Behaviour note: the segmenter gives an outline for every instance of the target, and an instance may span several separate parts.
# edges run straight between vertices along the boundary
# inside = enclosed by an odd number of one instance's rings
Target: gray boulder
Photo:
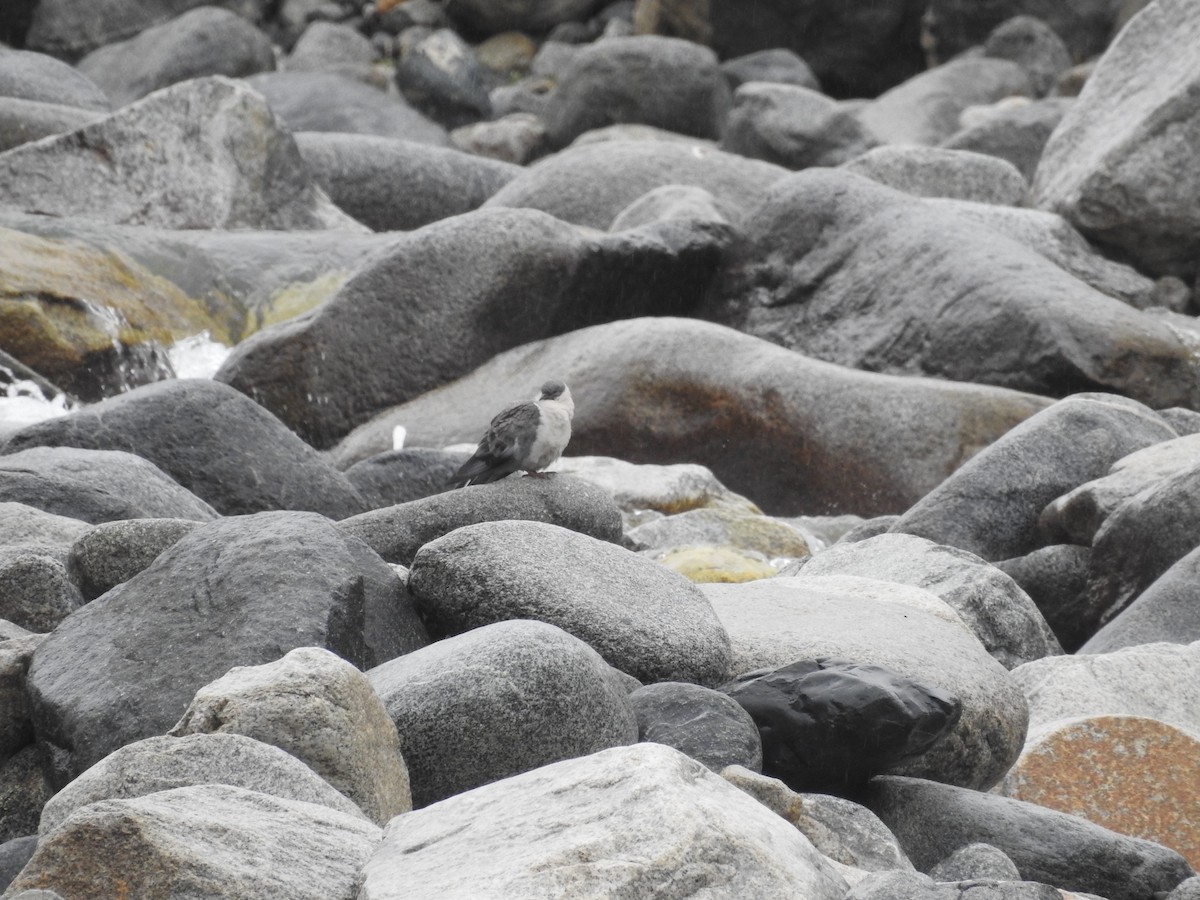
[[[853,159],[876,145],[877,141],[851,112],[837,102],[809,87],[763,82],[749,82],[737,88],[721,137],[720,147],[724,150],[793,169],[815,166],[836,166]]]
[[[327,647],[360,666],[373,665],[424,645],[425,631],[404,599],[397,575],[362,543],[339,533],[328,520],[314,514],[288,512],[222,519],[188,534],[141,573],[71,615],[37,650],[28,680],[39,739],[58,749],[60,775],[74,776],[125,743],[168,731],[177,721],[198,689],[235,666],[268,662],[296,646]],[[131,616],[137,617],[137,629],[127,627]]]
[[[1008,881],[1016,881],[1020,879],[1020,873],[1016,866],[1002,850],[989,844],[980,842],[961,846],[929,870],[929,875],[938,882],[949,882],[982,879]]]
[[[375,61],[378,54],[371,40],[350,24],[318,20],[309,22],[286,58],[283,67],[288,71],[331,71],[352,74],[359,72],[366,73]]]
[[[73,542],[90,531],[93,526],[78,519],[46,512],[33,506],[17,502],[0,502],[0,547],[21,546],[36,546],[68,551]]]
[[[521,620],[484,626],[396,658],[366,673],[396,725],[410,775],[414,808],[420,808],[482,785],[561,760],[637,741],[637,725],[623,678],[586,644],[551,624]]]
[[[1156,891],[1168,891],[1193,872],[1179,854],[1149,841],[1120,835],[1078,817],[1025,802],[921,779],[886,776],[873,780],[864,801],[894,833],[918,869],[928,869],[958,847],[983,841],[1003,850],[1016,865],[1023,879],[1042,882],[1067,891],[1094,893],[1110,900],[1144,900]]]
[[[599,229],[607,229],[620,211],[650,190],[672,183],[701,187],[739,214],[736,224],[766,198],[770,185],[789,173],[782,167],[680,142],[652,141],[613,141],[572,147],[531,164],[524,173],[491,196],[484,206],[523,207],[539,209],[563,220]]]
[[[215,510],[147,460],[122,451],[37,446],[0,456],[0,501],[19,502],[55,514],[92,523],[134,518],[183,518],[206,522],[217,517]]]
[[[998,158],[968,151],[909,145],[889,145],[868,150],[842,166],[845,170],[865,176],[879,183],[918,197],[939,197],[1010,206],[1019,205],[1029,188],[1026,179],[1011,163]]]
[[[551,478],[514,476],[495,483],[445,492],[423,499],[369,512],[340,521],[337,526],[343,532],[363,540],[388,562],[410,565],[421,547],[457,529],[483,522],[519,520],[547,523],[603,541],[619,544],[622,534],[621,515],[611,498],[603,489],[568,475],[556,474]]]
[[[1064,98],[1050,98],[991,111],[983,121],[964,126],[938,145],[946,149],[971,151],[997,157],[1012,163],[1028,182],[1033,179],[1045,145],[1073,102]]]
[[[1175,436],[1173,431],[1148,408],[1124,398],[1098,394],[1072,396],[1033,416],[965,464],[903,515],[891,531],[917,535],[969,551],[991,562],[1025,554],[1044,544],[1038,525],[1040,513],[1050,501],[1083,483],[1107,473],[1114,462],[1131,452]]]
[[[341,73],[323,72],[288,72],[259,74],[246,79],[248,85],[265,98],[271,110],[290,132],[342,132],[387,137],[440,146],[448,144],[448,137],[444,129],[411,106],[398,95],[392,95]]]
[[[1090,238],[1116,251],[1152,274],[1174,274],[1189,280],[1196,275],[1200,253],[1200,178],[1189,163],[1196,121],[1200,120],[1200,59],[1188,51],[1200,41],[1200,8],[1187,0],[1159,0],[1130,21],[1100,59],[1085,88],[1047,144],[1034,180],[1032,194],[1036,205],[1062,213]]]
[[[859,112],[860,121],[884,143],[937,145],[958,131],[960,114],[969,106],[989,104],[1010,96],[1027,96],[1033,91],[1029,76],[1021,66],[1009,60],[965,57],[944,64],[911,78],[874,99]]]
[[[1040,19],[1029,15],[1018,15],[998,25],[988,36],[983,46],[984,56],[992,58],[1007,59],[1020,65],[1029,75],[1033,94],[1040,97],[1046,95],[1056,84],[1060,75],[1072,66],[1073,60],[1069,49],[1056,31]]]
[[[483,68],[472,48],[453,29],[445,28],[435,31],[403,52],[396,66],[396,83],[407,100],[431,118],[450,129],[491,117],[492,109]]]
[[[20,210],[60,216],[78,216],[118,224],[144,224],[175,228],[273,228],[287,230],[360,227],[338,210],[308,177],[292,138],[278,127],[261,97],[243,83],[220,77],[195,79],[163,90],[98,121],[72,132],[0,153],[0,203]]]
[[[104,800],[79,810],[39,842],[38,850],[9,889],[15,893],[30,887],[52,887],[67,897],[100,897],[120,882],[128,886],[129,896],[202,896],[216,900],[236,900],[271,896],[310,900],[353,896],[359,872],[379,841],[380,829],[365,819],[316,804],[281,798],[228,785],[200,784],[123,800]]]
[[[371,510],[423,499],[445,492],[455,473],[470,456],[470,451],[452,451],[430,448],[411,448],[381,452],[355,463],[345,470],[346,477],[364,499]],[[370,543],[365,532],[361,535]]]
[[[1200,406],[1200,366],[1190,348],[1200,335],[1193,319],[1145,314],[1093,289],[1022,243],[957,212],[943,200],[917,199],[843,170],[809,169],[776,182],[766,200],[744,224],[747,240],[727,261],[701,312],[710,318],[831,362],[893,373],[921,373],[957,381],[978,381],[1051,395],[1094,389],[1125,393],[1152,406]]]
[[[633,315],[658,315],[683,313],[703,291],[716,267],[725,238],[696,228],[684,243],[671,223],[600,236],[531,210],[484,209],[434,223],[410,234],[358,270],[331,299],[311,313],[259,332],[237,346],[215,377],[253,398],[313,445],[324,449],[385,408],[446,384],[511,347],[595,323]],[[420,353],[400,353],[379,334],[398,334]],[[531,383],[504,401],[510,403],[537,387]],[[447,260],[470,257],[471,265],[448,265]],[[500,406],[478,422],[481,429]]]
[[[147,385],[70,414],[27,427],[8,439],[5,450],[31,452],[30,448],[51,447],[134,453],[150,462],[226,516],[278,509],[308,510],[337,519],[360,513],[367,506],[344,476],[267,411],[238,391],[210,379],[176,379]]]
[[[611,665],[643,681],[686,681],[713,686],[727,678],[730,661],[728,638],[701,591],[684,577],[648,559],[617,546],[557,526],[536,522],[502,521],[465,526],[423,546],[414,557],[408,580],[408,590],[434,639],[510,619],[531,619],[551,623],[589,644]]]
[[[84,73],[62,61],[46,54],[6,48],[0,55],[0,96],[105,113],[111,109],[109,100],[102,89]]]
[[[793,51],[783,47],[779,47],[754,52],[723,61],[720,67],[728,82],[731,89],[736,91],[740,86],[749,82],[757,82],[797,86],[816,91],[820,90],[819,81],[805,61]]]
[[[1089,609],[1086,591],[1091,548],[1072,544],[1051,544],[1021,556],[995,562],[995,567],[1010,577],[1034,602],[1066,653],[1073,653],[1094,633],[1096,617]]]
[[[1101,53],[1110,40],[1116,17],[1116,7],[1108,0],[1073,0],[1069,5],[1053,0],[988,0],[978,3],[964,4],[951,0],[931,0],[923,22],[922,42],[935,60],[945,61],[975,46],[984,44],[996,28],[1018,15],[1034,16],[1041,20],[1064,40],[1073,58],[1082,60]]]
[[[38,840],[37,835],[28,835],[6,841],[0,845],[0,890],[5,889],[28,862],[36,848]],[[23,891],[19,896],[27,900],[63,900],[59,895],[41,891]],[[35,898],[35,894],[44,896]]]
[[[861,541],[831,547],[804,561],[797,574],[800,579],[813,576],[852,575],[916,586],[931,591],[956,611],[995,658],[1008,669],[1029,661],[1062,652],[1057,640],[1033,601],[1012,579],[971,553],[905,534],[884,534]]]
[[[967,892],[980,900],[1060,900],[1064,894],[1052,886],[1029,881],[1015,881],[988,879],[973,879],[962,881],[946,880],[944,884],[920,872],[900,872],[872,873],[857,883],[846,896],[846,900],[955,900]]]
[[[44,637],[26,632],[8,620],[0,620],[4,622],[4,630],[10,632],[17,630],[24,632],[24,636],[13,636],[0,632],[0,700],[4,701],[0,707],[0,761],[6,760],[33,742],[34,737],[29,699],[26,690],[26,677],[33,653]]]
[[[15,549],[0,548],[0,618],[37,633],[47,633],[83,604],[84,598],[69,578],[65,567],[59,560],[43,554]]]
[[[42,811],[38,835],[48,836],[76,811],[98,801],[139,797],[166,790],[210,783],[229,785],[290,800],[323,805],[350,816],[361,817],[362,812],[300,760],[278,748],[239,734],[196,734],[183,737],[158,736],[131,743],[114,751],[91,767],[56,794]]]
[[[275,59],[270,40],[247,19],[229,10],[214,6],[200,6],[168,22],[145,29],[130,39],[107,44],[79,60],[78,68],[104,91],[115,107],[121,107],[157,90],[190,79],[216,75],[238,78],[275,69]]]
[[[726,694],[698,685],[681,682],[660,682],[631,691],[630,700],[637,718],[640,741],[657,743],[672,747],[719,773],[728,766],[737,766],[758,772],[762,764],[762,741],[756,724],[741,706]]]
[[[457,150],[416,142],[368,135],[321,132],[303,132],[296,135],[296,143],[313,178],[341,209],[375,231],[416,229],[431,222],[475,209],[522,171],[518,166],[466,154]]]
[[[44,773],[44,754],[36,744],[27,744],[0,762],[0,783],[5,787],[0,796],[0,841],[6,842],[15,838],[36,833],[40,811],[55,791]]]
[[[701,138],[718,138],[730,100],[729,87],[718,65],[717,56],[710,49],[680,38],[643,35],[603,40],[586,46],[571,58],[552,93],[546,110],[547,136],[552,146],[561,147],[588,130],[616,123],[642,123]]]
[[[1089,606],[1096,611],[1094,626],[1108,623],[1174,566],[1200,545],[1200,462],[1194,462],[1186,468],[1164,478],[1132,497],[1107,517],[1096,533],[1090,562],[1087,593]],[[1176,575],[1186,578],[1187,567]]]
[[[708,467],[722,483],[774,514],[853,512],[869,514],[902,511],[947,477],[962,461],[1047,403],[1044,399],[991,388],[927,379],[894,378],[827,365],[720,326],[686,319],[636,319],[596,327],[512,350],[451,385],[383,414],[346,438],[335,453],[343,466],[391,447],[394,426],[406,426],[409,445],[439,447],[478,439],[481,424],[540,378],[558,377],[570,384],[578,404],[570,449],[574,455],[603,454],[641,463],[674,463],[683,458]]]
[[[150,565],[159,555],[202,524],[193,520],[164,518],[122,520],[102,523],[80,538],[72,545],[68,562],[71,577],[85,601],[90,601],[129,579]]]
[[[1109,619],[1080,649],[1079,653],[1109,653],[1118,649],[1157,642],[1191,643],[1200,640],[1200,591],[1197,587],[1197,580],[1200,575],[1200,545],[1177,561],[1155,580],[1126,607]],[[1149,549],[1143,545],[1143,553]]]
[[[381,825],[412,808],[409,778],[396,728],[364,673],[326,649],[300,646],[279,659],[260,666],[236,667],[198,691],[170,735],[246,736],[280,749],[303,763],[348,799],[374,822]],[[251,784],[243,786],[264,790]]]
[[[859,597],[834,579],[806,579],[776,579],[733,585],[710,584],[702,586],[732,641],[734,674],[784,666],[801,659],[836,657],[864,664],[884,666],[908,677],[952,693],[963,704],[960,719],[945,737],[920,756],[891,770],[984,790],[999,781],[1019,755],[1025,737],[1028,714],[1023,695],[1002,666],[989,656],[982,644],[962,626],[904,602]]]
[[[637,897],[735,896],[779,900],[802,897],[812,900],[841,900],[847,886],[833,867],[795,828],[694,761],[671,748],[649,743],[609,750],[535,769],[393,820],[381,845],[365,868],[360,897],[376,900],[470,896],[483,884],[502,885],[504,894],[534,897],[565,896],[587,900],[620,896]]]
[[[19,146],[48,136],[77,130],[104,117],[104,113],[65,105],[0,96],[0,153]]]

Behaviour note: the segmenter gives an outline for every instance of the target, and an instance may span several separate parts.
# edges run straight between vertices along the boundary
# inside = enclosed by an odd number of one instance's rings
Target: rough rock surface
[[[1118,649],[1163,641],[1189,643],[1200,640],[1200,603],[1198,599],[1196,578],[1200,570],[1200,547],[1196,547],[1173,564],[1126,607],[1108,621],[1080,649],[1080,653],[1108,653]],[[1091,608],[1111,614],[1112,606],[1098,605]],[[1107,599],[1107,595],[1089,594],[1089,600]]]
[[[71,547],[68,562],[69,571],[85,601],[91,601],[145,569],[164,551],[201,525],[198,521],[183,519],[149,519],[125,519],[100,524],[78,539]]]
[[[1002,205],[1016,206],[1022,201],[1028,189],[1026,178],[1010,163],[995,157],[963,150],[907,145],[889,145],[868,150],[845,163],[842,168],[909,194],[922,197],[939,197]]]

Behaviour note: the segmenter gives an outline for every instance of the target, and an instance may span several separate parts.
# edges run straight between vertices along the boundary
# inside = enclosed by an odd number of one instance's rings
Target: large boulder
[[[638,730],[625,679],[585,643],[550,624],[521,620],[492,624],[437,642],[366,672],[397,728],[411,780],[413,805],[418,809],[456,794],[550,763],[637,741]]]
[[[506,896],[562,896],[590,900],[620,896],[639,897],[737,896],[777,900],[800,897],[810,900],[841,900],[847,886],[834,867],[790,824],[683,754],[658,744],[638,744],[560,762],[489,785],[394,820],[387,829],[382,844],[365,867],[360,898],[367,900],[472,896],[485,883]]]
[[[964,626],[907,602],[904,588],[896,588],[896,598],[865,596],[842,578],[770,579],[742,584],[701,586],[731,638],[734,674],[785,666],[799,660],[832,657],[884,668],[955,696],[962,705],[961,717],[945,737],[916,758],[890,770],[985,790],[998,782],[1018,756],[1025,736],[1028,714],[1025,699],[1005,670]]]
[[[872,149],[845,163],[842,168],[914,196],[949,198],[988,204],[1016,206],[1021,203],[1028,189],[1028,182],[1012,164],[999,158],[967,151],[917,145],[894,144]]]
[[[540,378],[558,377],[570,384],[577,403],[570,451],[579,454],[602,453],[638,463],[696,462],[709,467],[726,486],[757,501],[766,511],[781,514],[852,512],[866,515],[902,511],[939,483],[966,459],[1047,403],[1044,399],[986,387],[864,373],[825,364],[713,324],[683,319],[639,319],[595,327],[509,351],[452,385],[383,414],[345,439],[335,454],[342,467],[391,447],[393,426],[405,425],[410,446],[438,446],[478,440],[480,423]]]
[[[1043,544],[1038,519],[1048,503],[1083,483],[1106,474],[1115,461],[1136,450],[1177,436],[1171,428],[1150,409],[1121,397],[1087,394],[1064,399],[1027,420],[968,462],[905,513],[890,529],[970,551],[988,561],[1004,560],[1030,552]]]
[[[1050,98],[1042,100],[992,109],[985,119],[964,126],[942,142],[940,146],[947,149],[966,150],[998,157],[1012,163],[1029,182],[1033,179],[1047,141],[1064,116],[1073,101],[1065,98]]]
[[[273,896],[312,900],[353,896],[359,873],[380,839],[380,829],[365,819],[316,804],[281,798],[228,785],[200,784],[123,800],[106,800],[82,808],[41,841],[31,861],[9,888],[16,895],[26,888],[51,888],[66,898],[106,896],[117,885],[124,885],[130,896],[192,896],[228,900]]]
[[[323,132],[302,132],[296,135],[297,146],[311,175],[341,209],[376,231],[415,229],[437,220],[473,210],[522,171],[517,166],[423,143],[369,135]]]
[[[685,39],[648,35],[600,40],[575,53],[561,74],[546,110],[547,134],[552,146],[562,147],[586,131],[616,123],[640,123],[702,138],[718,138],[730,103],[730,91],[713,51]]]
[[[1034,180],[1033,194],[1036,204],[1062,213],[1088,236],[1130,258],[1148,272],[1195,277],[1200,253],[1200,178],[1190,164],[1191,150],[1200,134],[1200,60],[1188,50],[1200,42],[1200,7],[1188,0],[1158,0],[1129,22],[1100,60],[1080,96],[1048,142]]]
[[[1125,608],[1104,624],[1080,649],[1080,653],[1109,653],[1117,649],[1158,642],[1192,643],[1200,640],[1200,592],[1197,588],[1197,578],[1200,573],[1200,545],[1172,565]]]
[[[831,362],[894,373],[920,373],[958,381],[976,381],[1052,395],[1095,389],[1123,393],[1152,406],[1200,406],[1200,366],[1191,348],[1200,337],[1200,328],[1183,316],[1169,320],[1136,310],[1079,281],[1024,244],[957,212],[943,201],[917,199],[843,170],[809,169],[774,184],[767,199],[744,224],[748,240],[730,258],[705,307],[705,316]]]
[[[324,449],[378,412],[440,386],[514,346],[594,323],[632,315],[676,314],[687,310],[707,285],[719,257],[722,239],[701,232],[682,244],[670,223],[652,224],[613,235],[595,235],[536,211],[487,208],[431,224],[404,237],[361,269],[327,302],[311,313],[258,333],[236,348],[215,376],[255,399],[312,444]],[[531,383],[504,400],[509,403],[537,387]],[[449,262],[470,257],[469,267]]]
[[[0,203],[29,212],[98,219],[115,224],[150,224],[174,228],[271,228],[290,230],[363,228],[337,209],[309,178],[292,137],[279,127],[263,99],[244,83],[221,77],[195,79],[163,90],[79,130],[0,153]]]
[[[603,489],[567,475],[556,474],[553,478],[516,476],[491,484],[473,486],[469,489],[446,491],[445,483],[439,486],[442,492],[423,499],[370,511],[341,521],[337,527],[345,533],[360,538],[388,562],[409,565],[421,547],[457,529],[482,522],[506,520],[522,520],[548,523],[604,541],[619,543],[623,534],[620,512]]]
[[[0,55],[0,96],[99,112],[109,112],[111,105],[105,93],[93,80],[73,66],[46,54],[6,48]]]
[[[339,520],[363,512],[366,503],[346,478],[266,410],[228,386],[206,379],[181,379],[152,384],[67,415],[32,425],[9,437],[3,448],[9,452],[38,447],[74,447],[90,450],[125,451],[148,460],[226,516],[280,509],[308,510]]]
[[[730,662],[728,638],[701,591],[688,580],[649,559],[612,544],[545,523],[504,521],[465,526],[423,546],[416,554],[409,573],[408,590],[434,638],[457,634],[492,623],[519,618],[549,622],[586,642],[614,666],[644,682],[685,681],[713,685],[726,679]]]
[[[789,173],[780,166],[685,142],[618,140],[574,146],[533,163],[524,172],[488,199],[484,206],[527,207],[541,210],[563,220],[599,229],[607,229],[620,212],[648,191],[673,183],[704,188],[740,220],[765,199],[772,184]]]
[[[397,575],[361,542],[338,533],[327,519],[311,513],[288,512],[226,518],[192,532],[161,555],[150,567],[73,614],[38,649],[28,677],[39,740],[56,749],[58,774],[71,777],[126,743],[165,732],[177,722],[198,689],[237,665],[261,665],[298,646],[326,647],[359,666],[371,666],[424,645],[426,634],[404,597]]]
[[[214,6],[201,6],[163,24],[146,29],[130,39],[107,44],[80,60],[77,68],[103,89],[115,107],[123,106],[152,92],[189,79],[217,75],[237,78],[275,69],[275,60],[270,40],[249,21],[236,13]]]
[[[36,446],[0,457],[0,501],[21,503],[51,513],[92,523],[135,518],[182,518],[208,522],[218,516],[215,510],[145,459],[122,451]]]

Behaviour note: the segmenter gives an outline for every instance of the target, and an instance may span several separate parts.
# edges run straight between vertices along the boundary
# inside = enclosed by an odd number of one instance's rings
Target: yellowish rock
[[[662,564],[680,573],[695,583],[738,583],[774,577],[776,570],[760,554],[729,546],[705,545],[694,545],[674,548],[656,556]]]
[[[762,554],[767,558],[802,558],[811,555],[811,548],[805,535],[793,526],[773,518],[741,509],[717,507],[702,509],[696,509],[648,522],[629,531],[630,539],[646,547],[661,548],[692,544],[725,545]]]

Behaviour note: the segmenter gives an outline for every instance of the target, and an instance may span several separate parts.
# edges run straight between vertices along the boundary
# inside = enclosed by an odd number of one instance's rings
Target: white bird
[[[451,480],[453,486],[490,483],[520,470],[533,474],[540,472],[559,458],[570,439],[574,405],[570,391],[562,381],[551,380],[543,383],[538,399],[512,405],[495,416],[472,457],[466,461]]]

